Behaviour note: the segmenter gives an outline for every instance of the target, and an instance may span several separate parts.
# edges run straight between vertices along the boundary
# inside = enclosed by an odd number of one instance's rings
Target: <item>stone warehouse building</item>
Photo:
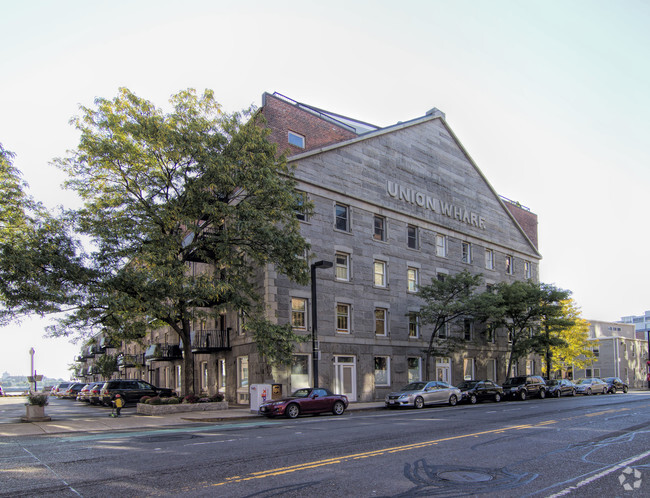
[[[416,314],[423,302],[415,295],[419,285],[465,270],[483,274],[486,285],[515,280],[538,279],[537,218],[531,211],[498,195],[449,127],[442,112],[434,108],[422,117],[383,128],[302,104],[278,94],[264,94],[261,111],[265,116],[273,139],[294,167],[299,190],[315,207],[311,217],[298,212],[302,233],[312,246],[310,262],[329,261],[333,267],[316,270],[318,317],[318,385],[346,395],[353,401],[377,400],[410,381],[423,379],[425,352],[431,330],[418,322]],[[252,337],[245,333],[236,311],[216,316],[213,323],[196,323],[196,373],[205,392],[222,391],[229,402],[249,403],[249,385],[259,383],[279,385],[283,393],[314,383],[312,342],[299,343],[292,368],[272,369],[259,357]],[[469,347],[461,353],[435,359],[432,371],[437,379],[456,383],[467,377],[504,381],[509,341],[505,330],[487,331],[474,323],[464,322],[446,332],[467,338]],[[161,330],[151,333],[149,349],[123,344],[120,375],[129,378],[144,378],[162,386],[179,388],[181,355],[174,332]],[[260,269],[258,282],[270,319],[292,324],[297,332],[311,337],[313,325],[311,288],[294,284],[270,267]],[[519,373],[539,373],[539,359],[532,356],[515,367]]]

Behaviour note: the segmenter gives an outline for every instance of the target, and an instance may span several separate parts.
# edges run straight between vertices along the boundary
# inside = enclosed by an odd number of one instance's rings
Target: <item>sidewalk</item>
[[[51,434],[78,433],[93,433],[105,431],[160,428],[164,428],[195,423],[216,423],[240,420],[245,421],[268,420],[264,417],[250,412],[249,408],[230,408],[226,410],[220,410],[200,412],[188,412],[173,414],[152,416],[133,414],[124,415],[118,418],[107,417],[94,417],[69,419],[59,418],[46,412],[46,414],[52,416],[52,420],[47,422],[6,422],[0,423],[0,437]],[[346,411],[374,410],[385,407],[383,402],[371,402],[367,403],[351,403]]]

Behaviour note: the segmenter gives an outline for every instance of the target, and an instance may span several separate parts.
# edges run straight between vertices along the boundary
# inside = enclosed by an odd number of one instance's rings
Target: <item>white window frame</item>
[[[532,278],[532,263],[529,261],[525,261],[524,264],[524,268],[525,278],[529,279]]]
[[[340,303],[340,302],[336,304],[336,333],[343,334],[351,334],[351,305],[347,303]],[[345,318],[345,327],[340,327],[339,319],[343,317]],[[342,312],[345,311],[345,313]]]
[[[467,264],[471,264],[472,262],[472,250],[471,243],[467,242],[463,242],[461,243],[462,253],[462,262]]]
[[[306,141],[304,136],[297,133],[289,130],[288,132],[287,139],[289,144],[299,148],[304,149],[305,147]]]
[[[485,268],[489,270],[494,270],[494,251],[490,249],[485,249]]]
[[[448,253],[448,243],[447,236],[440,234],[436,234],[436,256],[446,258]]]
[[[237,402],[241,404],[246,404],[250,402],[249,385],[250,378],[249,361],[248,356],[239,356],[237,359]]]
[[[204,361],[200,363],[201,389],[203,391],[207,391],[208,389],[209,383],[209,379],[208,362]]]
[[[375,335],[377,336],[384,337],[388,335],[388,309],[380,307],[376,307],[374,311],[375,319]],[[379,321],[383,321],[383,333],[377,333],[378,325]],[[377,312],[383,312],[383,319],[379,320],[377,317]]]
[[[375,259],[373,265],[373,283],[374,287],[385,288],[388,286],[387,279],[387,262]],[[378,284],[378,276],[381,277],[381,281]],[[378,268],[381,269],[381,272],[377,272]]]
[[[336,280],[341,281],[350,281],[350,255],[346,253],[338,251],[335,255],[335,276]],[[344,260],[339,264],[339,259]]]
[[[422,361],[421,357],[407,357],[407,381],[408,383],[420,381],[422,380]],[[412,370],[410,367],[410,364],[412,360],[416,360],[417,364],[417,376],[412,378],[411,374]]]
[[[224,394],[226,387],[226,359],[219,359],[217,362],[217,374],[218,378],[217,382],[217,391]]]
[[[348,233],[350,232],[350,207],[344,204],[336,203],[334,207],[335,222],[334,225],[335,230]],[[345,212],[345,217],[339,216],[337,212],[338,208],[342,208]],[[338,221],[341,220],[345,220],[345,228],[340,228]]]
[[[414,311],[410,311],[408,314],[408,335],[409,339],[418,339],[420,336],[420,321],[418,313]]]
[[[176,365],[175,368],[175,375],[176,379],[175,380],[176,385],[176,389],[180,394],[182,387],[182,366],[180,365]]]
[[[297,209],[295,212],[296,218],[300,221],[307,222],[308,220],[309,222],[307,212],[303,211]],[[307,194],[304,192],[299,191],[295,193],[299,199],[300,205],[304,207],[308,200]]]
[[[475,379],[475,358],[463,358],[463,380],[471,380]]]
[[[417,226],[409,224],[407,227],[407,247],[411,249],[418,250],[419,248],[419,229]],[[410,235],[410,230],[413,230],[414,235],[412,238]],[[413,241],[414,245],[411,245],[411,240]]]
[[[390,356],[375,356],[374,359],[375,367],[374,371],[375,385],[377,387],[387,387],[391,385],[391,375],[390,360]],[[377,370],[377,359],[381,359],[385,360],[385,370]],[[377,373],[385,371],[385,382],[377,382]]]
[[[418,292],[419,288],[419,272],[418,268],[412,267],[407,267],[407,292],[414,293]]]
[[[291,312],[290,321],[291,325],[294,330],[300,330],[304,331],[308,330],[308,315],[307,311],[308,307],[308,301],[306,298],[296,297],[291,297]],[[295,322],[294,318],[298,316],[303,316],[303,325],[295,325]],[[302,302],[304,306],[300,308],[294,307],[294,303]]]
[[[512,255],[506,255],[505,258],[505,273],[509,275],[514,275],[515,271],[514,258]]]

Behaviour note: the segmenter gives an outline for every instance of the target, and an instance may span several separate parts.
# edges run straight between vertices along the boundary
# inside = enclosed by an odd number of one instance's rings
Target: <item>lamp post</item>
[[[316,271],[319,267],[325,269],[333,267],[333,262],[321,260],[311,264],[311,290],[312,312],[312,356],[314,388],[319,388],[318,355],[319,350],[317,346],[317,299],[316,276]]]
[[[35,352],[34,347],[30,348],[29,352],[31,359],[31,368],[30,372],[31,372],[32,381],[34,385],[33,389],[36,390],[35,376],[34,367],[34,356]]]

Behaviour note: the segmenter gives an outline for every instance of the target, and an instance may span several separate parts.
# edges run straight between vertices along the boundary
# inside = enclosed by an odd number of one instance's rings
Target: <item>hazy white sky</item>
[[[0,1],[0,143],[17,154],[15,165],[22,170],[34,196],[52,206],[69,203],[71,195],[58,188],[63,177],[48,162],[77,144],[77,132],[67,123],[81,105],[91,105],[96,96],[112,98],[122,85],[163,107],[171,94],[185,88],[212,88],[227,112],[260,103],[263,91],[276,91],[300,101],[382,126],[421,116],[430,108],[437,107],[498,193],[522,203],[538,215],[542,281],[571,290],[586,319],[613,320],[650,309],[645,283],[650,281],[650,267],[644,263],[650,232],[644,229],[650,185],[649,153],[650,71],[646,56],[650,47],[650,3],[636,0],[452,1],[240,1],[43,1],[15,2]],[[29,374],[29,348],[34,346],[36,369],[49,376],[68,376],[67,368],[80,347],[63,340],[43,339],[43,322],[31,320],[0,329],[0,373]]]

